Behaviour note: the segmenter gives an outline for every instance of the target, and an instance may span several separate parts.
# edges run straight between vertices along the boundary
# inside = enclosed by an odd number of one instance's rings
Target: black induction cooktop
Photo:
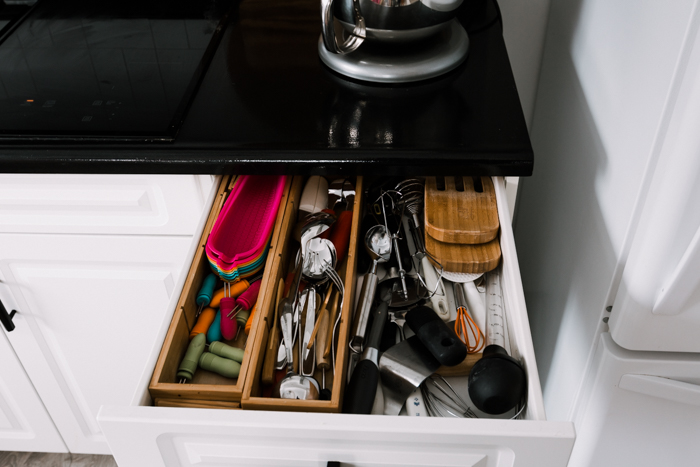
[[[172,142],[58,141],[0,142],[0,170],[8,172],[214,173],[361,174],[427,175],[465,174],[526,176],[532,173],[534,157],[509,61],[495,0],[465,0],[457,18],[470,36],[470,51],[465,63],[439,78],[411,84],[379,85],[347,79],[328,69],[319,59],[317,48],[321,28],[319,0],[239,0],[233,5],[220,42],[184,116],[180,129]],[[84,98],[73,114],[79,125],[101,124],[99,120],[111,116],[109,107],[122,103],[116,114],[131,132],[139,130],[145,122],[161,121],[169,128],[184,99],[178,95],[193,76],[190,70],[181,73],[163,62],[144,60],[157,75],[167,69],[171,80],[137,92],[125,76],[133,77],[127,57],[137,54],[159,55],[160,22],[122,19],[116,24],[108,22],[96,28],[95,37],[107,37],[124,30],[134,30],[124,41],[120,58],[98,62],[103,68],[119,67],[125,78],[121,82],[127,89],[126,97],[112,98],[108,93],[114,83],[104,84],[93,59],[84,64],[92,81],[83,78]],[[167,49],[180,53],[191,39],[182,13],[175,18],[163,18],[162,29],[174,23],[183,33],[161,36],[174,43],[181,36],[182,49]],[[60,99],[47,93],[37,98],[24,93],[19,97],[33,100],[33,110]],[[52,82],[70,83],[70,74],[42,81],[49,90]],[[48,128],[57,134],[63,131],[64,122],[54,120]],[[139,106],[142,102],[159,103],[150,112]],[[71,4],[77,0],[41,0],[53,4]],[[100,56],[102,48],[88,48],[90,58]],[[5,133],[13,122],[6,118],[0,125]],[[75,43],[86,41],[84,27]],[[55,41],[51,28],[42,38]],[[179,8],[185,9],[196,0],[187,0]],[[0,67],[2,80],[11,72]],[[11,105],[24,108],[21,99]],[[145,6],[154,0],[143,0]]]
[[[104,140],[166,141],[174,139],[190,99],[217,45],[222,22],[231,6],[231,1],[191,0],[41,0],[20,18],[11,18],[17,23],[0,38],[0,139],[23,140]]]

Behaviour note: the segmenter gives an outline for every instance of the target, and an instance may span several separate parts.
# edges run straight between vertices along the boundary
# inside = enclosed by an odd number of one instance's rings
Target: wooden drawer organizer
[[[256,367],[257,353],[251,351],[262,328],[266,329],[265,322],[260,317],[264,313],[257,313],[248,337],[242,330],[233,346],[242,347],[247,344],[238,379],[229,379],[213,373],[198,369],[191,384],[177,384],[176,373],[189,344],[189,334],[195,323],[195,315],[198,307],[194,301],[204,278],[211,270],[205,251],[206,241],[230,191],[236,177],[224,176],[221,181],[218,192],[212,207],[170,325],[149,386],[149,391],[156,406],[180,407],[239,408],[245,381],[250,369]],[[287,180],[271,240],[271,244],[263,275],[259,300],[265,299],[263,304],[272,300],[267,288],[271,277],[278,277],[276,270],[280,235],[287,213],[293,211],[296,216],[296,204],[292,205],[291,188],[295,180],[290,176]]]
[[[260,383],[265,349],[270,331],[273,325],[274,313],[278,300],[265,299],[262,308],[258,308],[259,316],[264,316],[264,321],[257,333],[252,353],[254,356],[244,388],[242,402],[242,409],[308,412],[324,412],[337,413],[341,411],[349,349],[348,344],[352,312],[354,308],[355,298],[356,271],[358,239],[363,201],[362,196],[362,177],[357,177],[355,184],[356,195],[354,204],[349,246],[346,261],[336,269],[344,282],[345,294],[340,320],[336,360],[336,378],[330,371],[326,371],[326,386],[331,389],[332,397],[331,401],[305,401],[263,397]],[[273,284],[278,284],[280,278],[286,277],[290,262],[296,251],[296,242],[280,240],[267,287],[271,291]],[[290,238],[297,219],[297,211],[305,179],[297,176],[292,187],[289,204],[282,227],[282,239]],[[321,385],[322,372],[317,369],[314,376]]]

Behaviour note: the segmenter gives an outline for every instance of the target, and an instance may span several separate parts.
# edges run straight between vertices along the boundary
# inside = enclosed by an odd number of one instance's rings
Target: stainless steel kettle
[[[443,30],[455,16],[456,9],[460,6],[463,0],[321,0],[322,33],[324,46],[329,52],[337,54],[346,54],[354,51],[366,40],[395,43],[405,43],[427,38]],[[341,43],[335,35],[334,20],[336,16],[345,29],[347,38]]]

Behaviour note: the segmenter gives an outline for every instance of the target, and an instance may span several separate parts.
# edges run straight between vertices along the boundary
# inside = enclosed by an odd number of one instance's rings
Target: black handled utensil
[[[346,389],[343,407],[343,413],[364,414],[370,414],[373,406],[379,379],[379,346],[388,314],[388,307],[385,302],[381,302],[372,313],[373,317],[373,324],[361,359],[356,366]]]

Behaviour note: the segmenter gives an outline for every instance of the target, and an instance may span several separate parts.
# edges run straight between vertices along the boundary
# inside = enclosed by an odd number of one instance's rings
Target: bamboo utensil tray
[[[255,364],[256,354],[252,352],[253,344],[265,323],[261,317],[262,313],[257,312],[248,337],[242,330],[233,346],[242,347],[247,342],[246,349],[238,378],[230,379],[198,368],[191,383],[178,384],[176,374],[190,342],[189,335],[196,321],[195,316],[198,308],[195,299],[203,280],[211,271],[205,252],[206,241],[215,221],[221,210],[236,177],[224,176],[221,181],[217,195],[212,207],[170,325],[149,386],[151,397],[162,404],[177,400],[181,401],[179,405],[188,407],[219,406],[212,401],[240,402],[246,378]],[[287,179],[272,235],[270,247],[262,279],[259,300],[269,299],[268,285],[271,276],[276,276],[274,265],[285,216],[290,207],[290,191],[294,180],[290,175]],[[226,404],[233,409],[234,404]]]

